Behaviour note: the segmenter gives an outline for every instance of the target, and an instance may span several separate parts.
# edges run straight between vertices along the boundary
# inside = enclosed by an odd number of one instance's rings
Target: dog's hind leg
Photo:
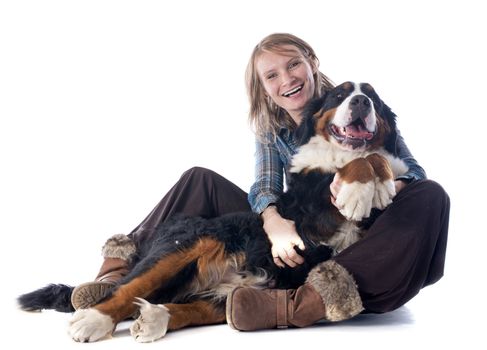
[[[208,301],[200,300],[192,303],[184,304],[166,304],[163,306],[167,307],[171,316],[168,328],[171,330],[175,330],[189,326],[214,324],[223,323],[226,321],[225,308],[222,306],[218,306]]]
[[[136,306],[134,303],[136,297],[145,298],[152,294],[155,290],[166,284],[169,280],[175,276],[185,267],[202,256],[213,255],[217,252],[224,252],[224,244],[211,238],[202,238],[196,242],[193,246],[175,252],[163,257],[147,271],[119,287],[113,294],[100,304],[88,309],[78,310],[74,315],[70,327],[70,333],[74,340],[83,342],[88,341],[96,341],[111,333],[117,323],[132,315],[136,310]]]
[[[130,331],[135,340],[139,342],[151,342],[164,336],[168,330],[176,330],[188,326],[224,323],[226,319],[224,307],[216,305],[208,301],[200,300],[191,303],[183,304],[173,304],[157,305],[151,304],[141,298],[136,304],[140,306],[140,316],[131,326]]]

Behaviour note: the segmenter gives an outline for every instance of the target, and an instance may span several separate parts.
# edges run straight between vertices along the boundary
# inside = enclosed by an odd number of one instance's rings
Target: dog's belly
[[[226,298],[229,292],[235,288],[240,286],[244,287],[263,288],[268,287],[271,281],[267,275],[264,271],[259,275],[251,273],[247,271],[243,272],[227,271],[220,283],[216,286],[214,290],[214,294],[216,298]]]
[[[271,279],[267,272],[263,269],[252,272],[243,269],[245,257],[241,254],[233,254],[226,258],[224,264],[219,264],[211,262],[205,265],[204,271],[202,270],[192,279],[188,286],[174,297],[173,302],[181,302],[194,296],[225,300],[229,292],[235,288],[240,286],[245,287],[264,288],[270,286]]]

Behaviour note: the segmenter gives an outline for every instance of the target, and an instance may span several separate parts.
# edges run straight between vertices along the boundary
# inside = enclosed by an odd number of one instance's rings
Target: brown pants
[[[408,185],[395,197],[393,202],[375,222],[368,231],[365,237],[336,256],[334,260],[347,269],[355,277],[365,310],[371,312],[385,312],[393,310],[403,305],[418,293],[420,289],[437,281],[442,277],[445,259],[449,217],[449,199],[442,187],[433,181],[423,180]],[[228,213],[240,211],[250,211],[246,193],[229,181],[212,171],[197,167],[186,171],[178,181],[141,224],[136,227],[129,235],[138,245],[151,239],[155,229],[171,215],[177,213],[207,217],[214,217]]]
[[[410,184],[397,194],[393,201],[371,227],[367,232],[365,237],[336,256],[334,260],[347,269],[355,278],[366,311],[380,313],[393,310],[403,305],[418,293],[420,289],[437,281],[443,276],[448,232],[450,202],[447,194],[439,184],[430,180],[421,180]]]
[[[135,242],[137,246],[144,242],[151,239],[158,226],[174,214],[180,213],[192,216],[199,216],[207,218],[215,217],[229,213],[243,211],[251,211],[247,198],[247,193],[242,190],[237,186],[218,174],[210,170],[199,167],[195,167],[186,171],[177,182],[162,199],[151,212],[129,235]]]

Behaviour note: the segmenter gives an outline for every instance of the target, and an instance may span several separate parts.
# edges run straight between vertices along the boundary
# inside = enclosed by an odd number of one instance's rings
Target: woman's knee
[[[423,180],[421,180],[417,181],[418,186],[419,186],[424,189],[423,190],[428,192],[433,195],[442,196],[446,195],[446,192],[440,184],[433,180],[427,179]]]
[[[409,185],[411,190],[414,195],[419,200],[423,203],[434,203],[442,207],[449,204],[450,200],[448,194],[440,184],[432,180],[426,179],[414,182]]]
[[[207,176],[213,177],[214,176],[218,174],[209,169],[203,167],[195,166],[196,167],[192,167],[184,172],[182,175],[183,179],[185,177],[191,177],[199,178]]]

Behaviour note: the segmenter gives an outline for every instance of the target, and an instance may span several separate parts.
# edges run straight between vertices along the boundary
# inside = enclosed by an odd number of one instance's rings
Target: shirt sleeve
[[[426,173],[424,169],[420,166],[411,153],[406,144],[403,138],[398,129],[397,132],[396,144],[395,146],[396,150],[396,154],[399,158],[405,162],[409,169],[405,174],[400,176],[395,179],[397,180],[405,180],[408,182],[416,180],[426,179]]]
[[[270,204],[275,203],[283,191],[283,163],[279,155],[279,152],[274,142],[264,143],[256,140],[255,167],[255,182],[251,187],[248,196],[248,200],[251,207],[254,212],[259,214],[263,212]]]

